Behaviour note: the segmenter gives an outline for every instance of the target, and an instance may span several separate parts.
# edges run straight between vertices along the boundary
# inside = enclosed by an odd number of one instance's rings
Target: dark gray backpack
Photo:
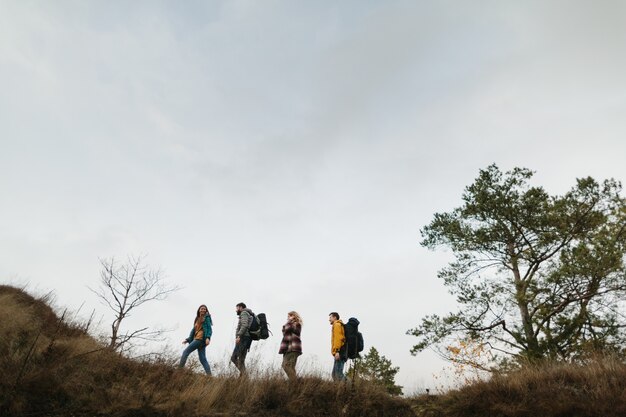
[[[359,353],[363,351],[364,347],[364,342],[362,333],[359,331],[358,327],[360,323],[358,319],[351,317],[348,322],[344,324],[344,332],[346,341],[344,345],[345,349],[345,355],[349,359],[357,359],[361,357]]]
[[[265,313],[260,313],[256,315],[252,312],[252,322],[248,331],[249,331],[252,340],[263,340],[268,338],[270,331],[269,331]]]

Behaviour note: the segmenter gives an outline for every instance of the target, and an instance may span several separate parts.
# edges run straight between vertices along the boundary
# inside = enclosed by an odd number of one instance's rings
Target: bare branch
[[[135,256],[129,255],[125,264],[118,264],[114,258],[106,259],[100,259],[101,268],[100,275],[100,284],[97,290],[88,287],[114,315],[114,319],[111,324],[111,331],[109,348],[122,352],[127,350],[126,346],[135,339],[140,340],[153,340],[160,335],[162,331],[149,332],[147,327],[120,335],[120,328],[125,318],[129,317],[132,311],[147,302],[166,299],[168,295],[180,289],[180,287],[166,284],[163,270],[150,268],[144,264],[145,256]]]

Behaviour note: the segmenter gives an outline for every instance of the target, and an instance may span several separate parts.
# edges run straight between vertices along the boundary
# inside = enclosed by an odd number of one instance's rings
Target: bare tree
[[[119,332],[124,319],[130,316],[131,312],[140,306],[149,301],[166,299],[169,294],[180,289],[178,286],[173,286],[166,283],[163,271],[159,268],[153,269],[144,264],[145,256],[128,256],[126,263],[119,263],[113,258],[101,259],[100,284],[96,290],[89,288],[114,313],[115,318],[111,324],[111,331],[109,348],[122,352],[130,349],[134,341],[140,340],[147,341],[158,340],[163,330],[151,330],[147,327],[124,333]]]

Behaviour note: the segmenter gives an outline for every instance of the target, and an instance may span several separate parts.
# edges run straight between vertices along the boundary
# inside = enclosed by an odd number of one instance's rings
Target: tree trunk
[[[526,342],[526,352],[528,359],[532,360],[540,358],[539,345],[537,338],[535,336],[531,316],[529,311],[526,290],[528,285],[522,280],[519,268],[517,255],[514,252],[514,243],[510,242],[508,246],[513,274],[516,294],[515,299],[519,309]]]
[[[112,326],[112,330],[110,343],[109,348],[114,349],[116,348],[118,337],[119,328],[121,323],[121,319],[119,318],[113,322]]]

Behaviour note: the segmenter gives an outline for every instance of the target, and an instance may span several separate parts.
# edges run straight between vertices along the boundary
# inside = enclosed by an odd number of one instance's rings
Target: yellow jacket
[[[344,328],[343,324],[341,320],[336,320],[332,326],[331,347],[331,351],[332,355],[338,352],[345,343],[345,337]]]

